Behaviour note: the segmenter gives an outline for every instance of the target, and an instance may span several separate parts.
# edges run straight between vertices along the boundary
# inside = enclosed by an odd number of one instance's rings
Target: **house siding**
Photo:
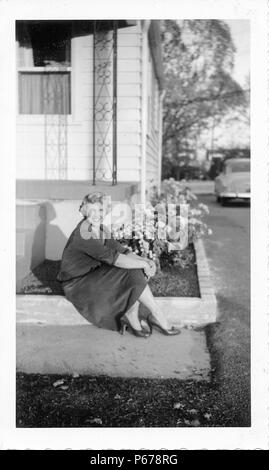
[[[141,27],[139,22],[137,26],[121,29],[118,33],[118,108],[118,121],[117,126],[118,134],[117,138],[118,148],[118,181],[140,181],[141,175],[141,77],[142,71],[141,50],[142,46]]]
[[[148,71],[148,81],[149,79],[148,88],[148,126],[146,150],[146,186],[148,190],[152,185],[158,186],[159,174],[159,115],[160,111],[159,106],[159,94],[160,92],[158,82],[156,78],[152,61],[149,54]]]
[[[117,176],[118,182],[141,182],[142,134],[142,38],[141,23],[137,21],[137,25],[118,30],[117,71]],[[71,104],[72,114],[66,117],[67,131],[67,180],[92,180],[93,136],[93,35],[88,35],[73,37],[71,41]],[[17,122],[17,179],[45,179],[45,116],[25,115],[18,115]],[[146,150],[146,165],[145,178],[147,187],[158,184],[159,136],[159,130],[158,103],[159,89],[154,70],[150,49],[148,45],[148,63],[147,67],[148,85],[148,120]],[[55,132],[55,153],[57,148],[57,115],[51,119],[56,123],[51,128],[51,132]],[[57,153],[55,157],[57,163]]]
[[[92,60],[85,60],[86,46],[88,46],[92,58],[92,36],[82,36],[71,39],[71,54],[72,58],[71,77],[71,106],[72,114],[66,117],[67,131],[67,179],[91,179],[92,139],[92,132],[90,120],[90,111],[92,108],[92,97],[86,96],[86,86],[92,87]],[[46,130],[45,123],[45,116],[25,115],[18,115],[17,124],[17,179],[45,179],[45,134]],[[55,151],[57,147],[57,117],[48,118],[48,125],[50,129],[50,134],[55,133]],[[51,148],[50,153],[50,158],[52,158],[53,151]]]
[[[118,181],[140,181],[141,154],[141,36],[140,23],[134,26],[118,30],[117,121]],[[67,180],[79,180],[92,179],[93,137],[92,115],[93,111],[93,35],[86,35],[72,38],[71,102],[72,114],[66,118],[67,126]],[[17,124],[17,179],[45,179],[45,116],[18,115]],[[55,149],[57,144],[57,126],[51,126],[51,132],[55,132]]]

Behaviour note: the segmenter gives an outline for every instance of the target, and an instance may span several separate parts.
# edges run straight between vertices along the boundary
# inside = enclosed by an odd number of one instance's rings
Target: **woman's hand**
[[[151,269],[151,277],[153,277],[156,273],[156,268],[157,270],[155,262],[153,260],[149,260],[149,264]]]
[[[147,278],[150,278],[151,276],[151,269],[150,265],[146,262],[144,268],[144,272]]]
[[[149,278],[155,275],[156,271],[156,267],[155,263],[151,260],[139,256],[132,253],[128,254],[118,254],[118,256],[114,264],[117,267],[128,269],[142,269],[144,272],[147,278]]]
[[[156,267],[155,263],[151,260],[147,260],[146,265],[144,269],[145,275],[149,278],[154,276],[156,272]]]

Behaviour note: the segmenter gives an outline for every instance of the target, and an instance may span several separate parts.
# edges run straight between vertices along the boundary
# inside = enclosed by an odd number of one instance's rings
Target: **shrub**
[[[208,207],[204,204],[200,203],[197,197],[193,194],[189,188],[171,178],[162,182],[162,188],[160,196],[157,192],[156,188],[152,188],[148,202],[141,217],[141,221],[134,226],[123,226],[113,230],[113,236],[127,246],[131,248],[134,253],[152,259],[156,262],[157,266],[161,268],[168,264],[178,264],[183,267],[188,266],[193,257],[193,253],[190,249],[190,245],[199,238],[212,233],[203,219],[209,212]],[[188,223],[188,230],[186,233],[188,236],[187,244],[181,240],[182,230]],[[174,220],[168,216],[171,206],[175,212]]]

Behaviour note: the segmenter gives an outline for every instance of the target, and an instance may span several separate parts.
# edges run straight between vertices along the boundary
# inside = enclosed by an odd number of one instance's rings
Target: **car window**
[[[233,162],[226,165],[226,173],[247,172],[250,172],[250,162]]]

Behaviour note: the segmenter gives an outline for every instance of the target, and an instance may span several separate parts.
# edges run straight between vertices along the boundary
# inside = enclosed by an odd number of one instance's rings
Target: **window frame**
[[[16,85],[17,93],[17,119],[20,124],[28,123],[39,124],[43,124],[45,116],[52,118],[56,116],[61,116],[65,118],[70,123],[74,121],[74,115],[75,117],[74,109],[75,99],[74,101],[73,66],[73,59],[74,55],[72,38],[73,25],[71,22],[70,27],[71,32],[70,37],[70,66],[56,66],[52,65],[40,66],[18,66],[19,48],[19,41],[16,40],[16,50],[17,54],[16,69],[16,75],[17,81]],[[19,77],[20,73],[28,73],[70,73],[70,113],[66,114],[34,114],[20,113],[19,104]]]

